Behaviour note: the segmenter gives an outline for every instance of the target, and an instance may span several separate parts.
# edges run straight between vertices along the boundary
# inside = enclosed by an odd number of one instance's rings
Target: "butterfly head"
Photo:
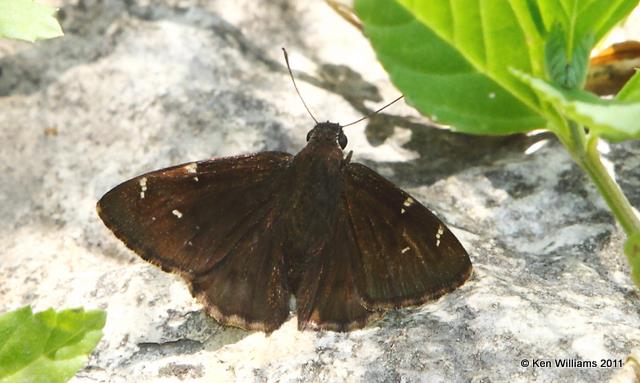
[[[326,143],[339,145],[341,149],[345,148],[348,141],[346,135],[344,135],[342,128],[338,123],[334,123],[328,122],[321,122],[316,124],[313,129],[309,131],[306,138],[307,142],[320,143],[326,144]]]

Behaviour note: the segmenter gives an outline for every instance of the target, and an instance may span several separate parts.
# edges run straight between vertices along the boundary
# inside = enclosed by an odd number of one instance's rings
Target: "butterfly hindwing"
[[[285,321],[289,314],[289,300],[290,294],[286,281],[286,270],[283,251],[283,237],[280,233],[280,226],[271,226],[277,219],[276,210],[269,210],[266,216],[254,222],[254,226],[241,237],[234,241],[234,245],[229,247],[227,255],[212,268],[196,277],[192,282],[192,292],[205,306],[210,315],[222,323],[252,330],[272,331],[276,329]]]
[[[348,165],[344,173],[346,208],[356,246],[358,250],[353,259],[357,273],[357,286],[364,305],[370,309],[383,309],[418,304],[438,297],[460,286],[471,274],[471,263],[465,250],[448,228],[431,212],[408,194],[364,165],[354,163]]]
[[[202,300],[211,314],[222,322],[247,328],[276,329],[288,314],[286,280],[283,276],[281,250],[273,228],[277,226],[277,191],[285,187],[283,173],[293,156],[279,152],[264,152],[255,155],[231,157],[184,164],[148,173],[125,182],[108,192],[98,203],[98,212],[105,224],[129,247],[146,260],[158,265],[165,270],[179,273],[190,283],[194,294]],[[248,289],[238,271],[245,270],[242,277],[251,278],[253,289]],[[228,295],[235,289],[234,296]],[[215,284],[221,288],[211,288]]]
[[[305,271],[296,295],[299,329],[309,328],[339,331],[347,331],[364,326],[370,318],[377,314],[363,306],[356,285],[356,276],[358,272],[352,258],[358,251],[350,229],[345,211],[343,206],[339,206],[339,214],[333,230],[333,234],[328,238],[315,260],[314,264]]]

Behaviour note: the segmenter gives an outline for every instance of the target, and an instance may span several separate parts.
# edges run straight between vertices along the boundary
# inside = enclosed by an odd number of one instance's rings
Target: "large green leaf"
[[[527,87],[512,77],[508,70],[511,67],[529,73],[541,76],[544,70],[542,58],[544,41],[531,15],[531,8],[525,0],[477,0],[425,1],[399,0],[422,24],[432,30],[465,57],[477,71],[496,82],[531,106],[537,105],[535,94]]]
[[[542,61],[538,64],[530,60],[528,52],[523,57],[521,50],[514,47],[530,47],[521,33],[511,29],[503,29],[500,25],[504,20],[514,17],[513,13],[497,14],[493,25],[497,26],[492,32],[495,40],[487,40],[478,29],[478,23],[473,21],[478,15],[473,1],[458,5],[455,11],[447,12],[438,5],[444,2],[429,1],[416,3],[424,6],[423,12],[433,12],[431,19],[435,21],[434,25],[427,25],[394,0],[356,0],[355,11],[363,22],[365,33],[369,38],[382,64],[389,73],[392,80],[404,94],[407,100],[424,114],[440,122],[453,125],[456,130],[480,134],[506,134],[544,127],[544,120],[520,99],[525,99],[533,105],[537,105],[535,94],[524,85],[513,80],[503,81],[489,76],[493,71],[504,72],[503,60],[521,62],[521,69],[543,71]],[[539,42],[529,49],[538,49],[540,58],[543,43]],[[536,33],[534,24],[530,23],[531,33]],[[519,93],[525,96],[514,95],[514,88]],[[495,3],[496,8],[504,8]],[[485,51],[485,41],[489,46]]]
[[[640,287],[640,233],[635,233],[628,238],[625,244],[624,250],[627,257],[632,270],[632,278],[635,284]]]
[[[0,37],[5,37],[24,40],[33,42],[38,39],[44,39],[57,37],[63,35],[60,25],[53,15],[57,11],[51,6],[38,3],[32,0],[0,0]]]
[[[515,75],[537,91],[539,95],[571,119],[586,126],[594,133],[614,141],[640,138],[640,102],[635,101],[601,99],[588,92],[576,89],[568,90],[522,72],[514,71]],[[638,86],[638,80],[634,78],[634,84]],[[627,92],[635,94],[631,89]]]
[[[101,338],[106,316],[105,312],[100,310],[90,311],[75,309],[56,312],[52,309],[33,314],[29,306],[0,316],[0,383],[19,382],[65,382],[87,363],[88,356]]]
[[[392,80],[406,96],[407,100],[427,116],[437,115],[439,121],[453,125],[460,130],[472,133],[503,134],[524,131],[544,126],[544,119],[552,120],[556,117],[553,110],[539,98],[538,92],[512,75],[511,69],[532,75],[536,78],[551,79],[567,88],[579,87],[584,79],[590,47],[634,7],[638,0],[414,0],[356,0],[355,10],[363,22],[365,32]]]

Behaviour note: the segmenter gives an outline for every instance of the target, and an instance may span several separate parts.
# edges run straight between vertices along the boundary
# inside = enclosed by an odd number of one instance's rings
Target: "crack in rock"
[[[203,342],[190,339],[178,339],[178,340],[159,343],[149,342],[137,343],[139,350],[132,355],[129,361],[131,363],[141,360],[146,360],[169,356],[194,354],[204,349],[204,344]]]

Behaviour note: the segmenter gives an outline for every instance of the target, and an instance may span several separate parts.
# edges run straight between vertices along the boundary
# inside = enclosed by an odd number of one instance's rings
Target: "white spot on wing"
[[[194,162],[189,164],[184,167],[186,169],[187,173],[197,173],[197,163]]]
[[[415,200],[411,197],[407,197],[404,202],[402,206],[409,207],[415,203]]]
[[[142,177],[139,181],[139,184],[141,189],[140,194],[140,198],[143,199],[145,198],[145,193],[147,190],[147,179],[146,177]]]
[[[200,179],[196,176],[194,176],[193,179],[194,181],[198,182],[199,180]]]
[[[440,241],[440,239],[444,232],[444,227],[441,225],[439,225],[438,228],[435,238],[436,238],[436,247],[439,247]]]
[[[401,214],[404,214],[406,211],[404,208],[401,208]]]
[[[179,210],[175,209],[172,212],[176,217],[180,219],[183,215]]]
[[[408,247],[403,248],[401,251],[402,254],[404,254],[411,249],[409,248],[411,247],[406,246]]]

